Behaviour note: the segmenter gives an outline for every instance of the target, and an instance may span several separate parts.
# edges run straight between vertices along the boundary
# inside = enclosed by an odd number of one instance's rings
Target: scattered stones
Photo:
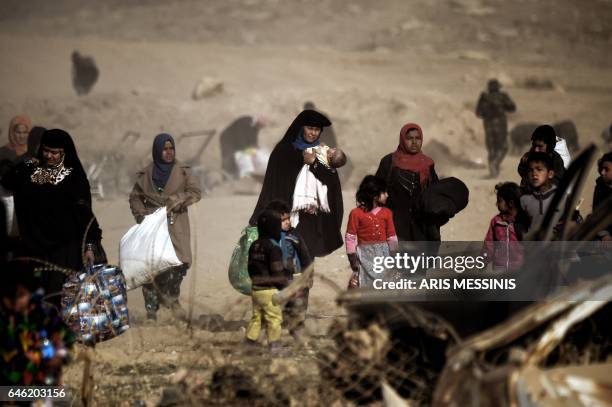
[[[211,315],[202,314],[198,319],[196,325],[200,328],[208,331],[215,332],[233,331],[237,331],[241,328],[246,326],[247,322],[242,320],[234,321],[226,321],[222,315],[216,314],[209,314]]]
[[[187,369],[183,368],[181,368],[173,375],[172,379],[172,383],[177,384],[182,382],[188,376],[188,372]]]
[[[560,84],[556,83],[553,79],[545,77],[532,76],[528,76],[518,83],[516,85],[527,89],[541,91],[554,90],[563,92],[564,88]]]
[[[185,401],[180,388],[172,386],[173,387],[166,387],[163,389],[162,396],[157,406],[160,407],[168,407],[172,406],[183,405]]]
[[[197,83],[192,93],[192,100],[198,100],[215,96],[220,94],[224,92],[224,84],[223,82],[210,77],[204,77]]]
[[[270,365],[270,373],[274,375],[280,375],[287,379],[291,376],[298,376],[298,370],[296,366],[296,362],[291,360],[277,359],[273,359]]]
[[[211,396],[212,395],[221,399],[238,400],[242,399],[251,403],[257,399],[263,398],[258,391],[256,386],[250,374],[235,366],[226,365],[219,368],[213,373],[212,381],[210,385]]]
[[[462,50],[464,51],[459,51],[455,54],[456,58],[460,59],[469,60],[484,61],[488,61],[491,59],[489,55],[483,52],[474,50]]]

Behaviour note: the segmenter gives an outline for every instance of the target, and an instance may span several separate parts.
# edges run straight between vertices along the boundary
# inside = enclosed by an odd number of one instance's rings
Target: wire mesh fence
[[[265,406],[286,405],[304,406],[383,405],[386,384],[410,406],[431,405],[439,378],[446,364],[449,350],[463,342],[456,328],[438,313],[429,311],[422,304],[388,303],[382,308],[366,304],[358,306],[343,304],[322,313],[308,313],[304,334],[295,339],[283,330],[281,355],[272,356],[263,337],[257,347],[243,344],[244,332],[250,313],[250,298],[243,295],[224,310],[223,316],[213,312],[189,290],[187,305],[189,317],[185,320],[168,311],[159,323],[145,323],[136,315],[136,324],[119,338],[97,344],[94,348],[77,347],[77,360],[66,370],[65,383],[71,388],[75,405],[139,404],[144,405],[245,405]],[[581,365],[607,361],[612,351],[612,334],[609,320],[612,308],[609,304],[573,327],[542,363],[542,367]],[[503,345],[474,356],[474,366],[485,376],[499,367],[516,362],[516,355],[530,350],[553,322],[540,326]],[[325,284],[340,293],[340,288],[324,276],[316,275],[315,291]],[[466,325],[472,319],[485,319],[487,305],[482,303],[483,313],[465,312]],[[460,308],[466,304],[454,304]]]

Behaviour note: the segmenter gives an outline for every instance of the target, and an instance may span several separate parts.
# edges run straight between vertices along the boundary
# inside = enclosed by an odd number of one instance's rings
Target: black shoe
[[[250,340],[252,339],[245,338],[242,342],[243,345],[248,348],[257,348],[259,347],[259,343],[256,341]]]

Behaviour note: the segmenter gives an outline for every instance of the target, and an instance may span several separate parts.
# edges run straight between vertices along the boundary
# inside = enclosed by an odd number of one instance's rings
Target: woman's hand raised
[[[304,164],[311,165],[315,162],[316,156],[317,155],[313,152],[310,152],[310,153],[305,150],[303,152]]]

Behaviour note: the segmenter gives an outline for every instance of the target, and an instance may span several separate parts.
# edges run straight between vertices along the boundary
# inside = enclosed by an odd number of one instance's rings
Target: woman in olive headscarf
[[[41,140],[41,145],[36,158],[19,164],[3,177],[0,184],[13,193],[20,237],[17,254],[40,258],[62,267],[77,271],[82,269],[86,263],[106,263],[106,256],[101,245],[102,233],[93,213],[89,183],[72,139],[68,132],[58,129],[44,131]],[[57,272],[48,272],[43,278],[46,292],[51,295],[61,291],[65,276]],[[53,302],[58,303],[60,298],[55,298]]]
[[[197,180],[192,176],[190,166],[176,160],[175,143],[171,135],[163,133],[156,136],[153,143],[152,154],[153,162],[137,174],[137,179],[129,198],[130,207],[136,222],[141,223],[145,216],[164,206],[169,214],[169,233],[178,258],[183,264],[161,273],[151,283],[143,285],[143,292],[148,319],[155,320],[157,312],[161,303],[172,309],[177,317],[182,317],[184,312],[178,301],[181,283],[192,261],[188,207],[201,199],[201,192]]]
[[[343,205],[340,181],[336,170],[321,164],[315,159],[314,154],[309,154],[304,151],[308,148],[318,146],[322,129],[331,125],[329,119],[319,112],[312,110],[303,110],[294,120],[286,132],[283,138],[275,147],[268,162],[263,186],[255,209],[248,223],[255,225],[258,216],[270,201],[281,200],[292,206],[293,195],[298,175],[304,164],[310,165],[310,170],[322,184],[327,185],[327,195],[330,213],[322,212],[315,213],[301,212],[296,230],[303,238],[311,255],[315,257],[323,257],[342,246],[341,228],[343,213]]]

